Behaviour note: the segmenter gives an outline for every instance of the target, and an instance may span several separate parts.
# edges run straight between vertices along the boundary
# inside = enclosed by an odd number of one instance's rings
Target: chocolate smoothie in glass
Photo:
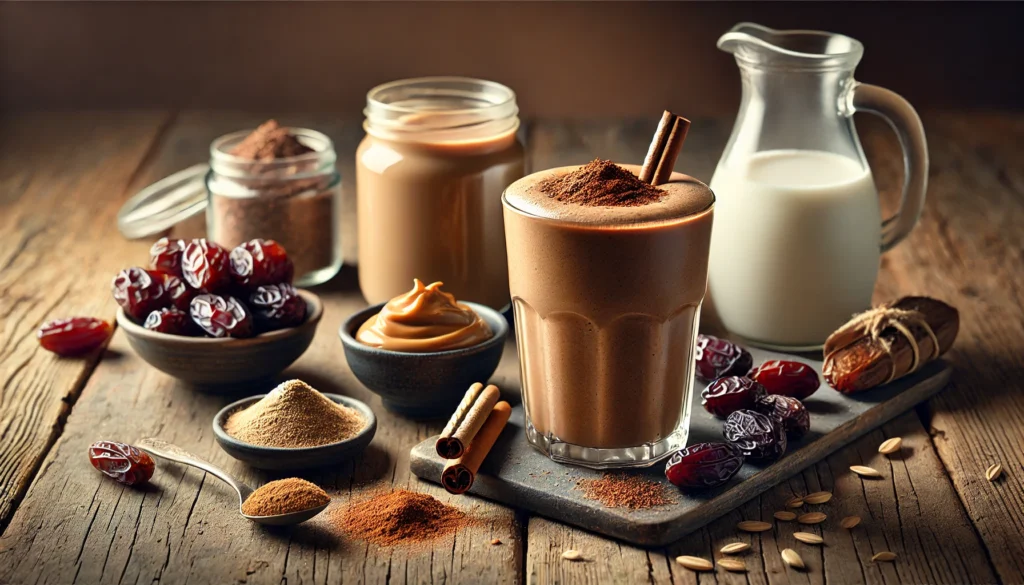
[[[677,172],[656,189],[634,178],[640,167],[612,165],[606,161],[595,161],[584,167],[565,167],[534,173],[508,186],[503,198],[511,293],[520,359],[528,441],[552,459],[597,468],[646,467],[687,444],[693,377],[694,349],[701,304],[706,291],[714,196],[705,184]],[[605,190],[620,191],[633,180],[640,191],[601,195]],[[557,188],[582,188],[580,196],[563,197]]]

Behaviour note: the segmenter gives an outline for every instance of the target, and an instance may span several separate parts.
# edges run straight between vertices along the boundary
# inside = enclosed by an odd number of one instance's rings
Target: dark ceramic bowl
[[[486,306],[466,302],[489,326],[494,334],[490,339],[471,347],[446,351],[419,353],[385,350],[365,345],[354,339],[359,327],[383,308],[383,303],[366,308],[350,316],[344,323],[339,332],[349,367],[355,375],[367,388],[381,396],[384,406],[390,411],[413,418],[427,418],[450,415],[473,383],[487,381],[494,372],[501,358],[509,327],[502,314]]]
[[[300,289],[299,293],[307,304],[307,319],[298,326],[265,333],[246,339],[186,337],[151,331],[134,322],[120,309],[117,315],[117,324],[124,330],[133,349],[150,365],[178,379],[198,386],[211,387],[231,387],[271,378],[285,369],[303,354],[311,343],[323,312],[323,306],[316,294]]]
[[[324,393],[324,396],[333,401],[359,411],[367,422],[366,426],[355,436],[346,440],[317,447],[301,448],[285,448],[257,446],[232,437],[223,428],[229,416],[236,411],[245,408],[263,398],[266,394],[252,396],[232,403],[220,410],[214,418],[212,425],[216,440],[222,449],[233,457],[256,468],[268,470],[298,470],[332,466],[358,456],[368,446],[375,434],[377,423],[374,413],[365,403],[352,398],[335,394]]]

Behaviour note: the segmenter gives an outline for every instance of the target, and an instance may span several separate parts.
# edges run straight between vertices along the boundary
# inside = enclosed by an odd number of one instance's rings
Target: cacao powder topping
[[[560,202],[577,204],[587,206],[619,206],[624,207],[641,206],[660,201],[667,192],[642,181],[626,169],[607,160],[595,159],[595,160],[569,173],[543,181],[537,186],[541,191]]]

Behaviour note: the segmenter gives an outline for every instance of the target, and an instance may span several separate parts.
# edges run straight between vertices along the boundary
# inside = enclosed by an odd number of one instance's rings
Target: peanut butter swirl
[[[468,347],[489,339],[493,334],[486,322],[467,305],[456,302],[454,296],[441,290],[442,282],[435,282],[427,286],[415,278],[413,290],[389,301],[376,316],[370,318],[360,327],[356,337],[358,341],[367,345],[393,351],[414,352],[428,352],[450,350]]]

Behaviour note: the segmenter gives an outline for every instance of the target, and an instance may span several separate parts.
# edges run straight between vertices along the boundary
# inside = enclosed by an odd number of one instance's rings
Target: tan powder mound
[[[450,534],[470,524],[471,520],[461,510],[443,503],[432,496],[401,489],[380,494],[363,501],[332,511],[329,521],[350,537],[381,546],[414,545],[434,540]]]
[[[269,447],[296,448],[320,446],[352,438],[365,427],[366,422],[359,412],[351,408],[337,404],[300,380],[290,380],[280,385],[259,401],[244,409],[231,414],[223,427],[230,436],[250,444]]]
[[[330,498],[326,492],[318,486],[308,481],[298,478],[288,478],[267,483],[256,490],[246,499],[242,506],[243,513],[250,516],[273,516],[306,510],[330,503]]]

